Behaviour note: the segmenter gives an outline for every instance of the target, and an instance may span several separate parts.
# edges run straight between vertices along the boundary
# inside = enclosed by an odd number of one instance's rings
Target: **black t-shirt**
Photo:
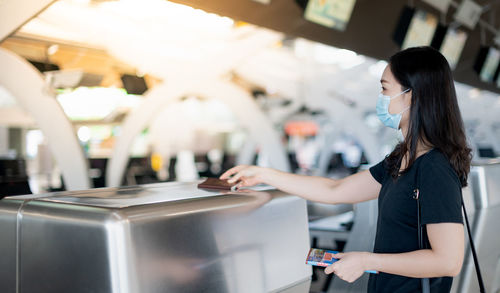
[[[451,222],[456,223],[462,223],[461,200],[461,186],[458,176],[442,152],[437,149],[433,149],[427,153],[417,158],[413,165],[395,181],[391,176],[384,160],[370,168],[370,174],[382,185],[378,200],[378,218],[376,236],[374,247],[374,253],[401,253],[419,250],[417,228],[417,203],[413,196],[413,190],[418,187],[420,191],[419,199],[421,206],[421,223],[424,224]],[[420,279],[406,277],[382,272],[376,275],[370,275],[368,286],[368,293],[377,292],[421,292]],[[452,277],[430,278],[431,292],[449,292],[452,284]],[[425,247],[430,247],[428,240]]]

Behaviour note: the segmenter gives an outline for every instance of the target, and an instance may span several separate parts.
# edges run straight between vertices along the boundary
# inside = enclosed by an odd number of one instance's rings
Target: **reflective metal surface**
[[[0,288],[6,292],[24,292],[273,292],[280,291],[293,293],[309,291],[311,268],[304,264],[309,247],[306,202],[299,198],[266,188],[223,194],[196,189],[196,183],[172,183],[123,188],[98,189],[79,192],[59,193],[36,196],[10,197],[0,201],[0,247],[4,253],[0,263]]]
[[[471,230],[478,257],[482,275],[487,293],[491,292],[496,293],[500,291],[500,237],[498,226],[500,222],[500,161],[496,160],[490,160],[477,163],[472,167],[470,175],[470,188],[474,204],[472,205],[466,205],[471,223]],[[463,268],[460,274],[455,280],[454,288],[453,292],[479,292],[479,287],[474,266],[474,263],[469,245],[467,245]],[[467,195],[464,192],[464,201]]]
[[[471,170],[470,176],[472,181],[473,191],[475,204],[475,208],[478,209],[492,207],[500,204],[500,159],[492,159],[488,160],[484,160],[480,162],[475,162]]]
[[[336,205],[320,203],[317,202],[307,201],[307,205],[308,215],[309,221],[313,221],[315,220],[333,216],[337,216],[339,215],[353,210],[353,204],[336,204]]]
[[[2,204],[2,212],[0,212],[0,250],[2,253],[0,259],[0,288],[6,292],[15,292],[16,288],[16,277],[17,271],[16,267],[17,257],[16,259],[17,251],[16,243],[17,239],[17,213],[23,201],[11,201]]]

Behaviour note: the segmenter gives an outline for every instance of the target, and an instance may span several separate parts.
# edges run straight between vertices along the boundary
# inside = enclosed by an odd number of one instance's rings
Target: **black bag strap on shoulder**
[[[468,236],[471,249],[473,257],[478,281],[480,289],[480,293],[486,293],[485,289],[484,284],[482,277],[475,247],[473,240],[466,210],[465,205],[463,199],[463,195],[461,190],[461,203],[467,228]],[[414,189],[414,193],[413,197],[417,202],[417,221],[418,233],[419,249],[425,249],[423,225],[421,223],[421,209],[419,197],[419,188]],[[428,278],[421,278],[422,290],[423,293],[430,293],[430,284]]]
[[[417,204],[417,223],[418,237],[419,247],[420,249],[424,249],[425,247],[423,231],[424,226],[421,223],[421,209],[419,197],[419,188],[415,189],[414,190],[413,194],[414,192],[413,198],[416,200]],[[430,285],[429,278],[421,278],[421,282],[422,290],[423,293],[430,293]]]

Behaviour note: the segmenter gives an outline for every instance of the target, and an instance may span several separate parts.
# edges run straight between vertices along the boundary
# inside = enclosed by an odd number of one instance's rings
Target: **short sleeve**
[[[369,168],[369,170],[372,176],[375,180],[381,184],[383,183],[385,177],[387,172],[385,168],[385,160],[382,160],[382,161],[375,165]]]
[[[461,207],[461,186],[457,175],[446,159],[437,158],[436,160],[428,161],[420,166],[417,182],[420,191],[421,213],[421,224],[442,223],[448,222],[455,223],[463,223]]]

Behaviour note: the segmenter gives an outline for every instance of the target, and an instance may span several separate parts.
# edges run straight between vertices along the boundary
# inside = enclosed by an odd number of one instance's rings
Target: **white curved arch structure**
[[[62,172],[63,179],[67,190],[74,190],[87,189],[91,187],[90,181],[88,175],[88,165],[71,124],[60,106],[53,96],[46,93],[44,80],[39,72],[30,64],[22,58],[4,49],[0,48],[0,60],[3,70],[0,70],[0,83],[10,92],[14,95],[21,106],[34,118],[41,130],[47,138],[49,148]]]
[[[123,124],[121,134],[116,141],[106,174],[107,186],[120,186],[129,156],[129,150],[137,134],[144,129],[160,111],[184,95],[197,95],[220,100],[226,104],[233,112],[243,127],[248,130],[250,138],[254,141],[269,155],[271,167],[285,171],[290,169],[285,150],[280,141],[280,137],[267,117],[262,113],[253,99],[246,91],[228,82],[215,79],[196,79],[199,83],[193,84],[193,80],[172,81],[151,89],[146,95],[145,101],[131,113],[127,117]]]

